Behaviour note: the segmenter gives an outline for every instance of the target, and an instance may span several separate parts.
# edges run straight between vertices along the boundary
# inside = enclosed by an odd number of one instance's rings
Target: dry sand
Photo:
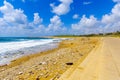
[[[92,38],[86,37],[88,38],[82,37],[80,38],[75,38],[72,40],[66,40],[61,42],[58,48],[51,50],[39,53],[34,54],[27,56],[22,57],[13,61],[12,61],[10,65],[1,66],[0,69],[0,80],[55,80],[59,78],[60,78],[61,75],[72,66],[77,65],[78,65],[78,61],[80,64],[86,57],[91,50],[95,48],[96,44],[98,44],[100,38]],[[72,63],[69,65],[65,64],[67,63]]]
[[[100,44],[95,47],[97,48],[94,48],[82,62],[83,63],[79,62],[78,61],[78,65],[75,65],[66,71],[58,80],[120,80],[120,38],[104,37],[103,39],[102,37]]]

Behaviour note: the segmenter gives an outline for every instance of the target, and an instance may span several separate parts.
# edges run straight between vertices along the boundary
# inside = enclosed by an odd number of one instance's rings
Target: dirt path
[[[68,70],[63,74],[59,80],[120,80],[120,40],[119,38],[115,38],[105,37],[107,38],[102,38],[101,41],[100,45],[99,45],[87,56],[83,62],[78,65],[75,65]]]

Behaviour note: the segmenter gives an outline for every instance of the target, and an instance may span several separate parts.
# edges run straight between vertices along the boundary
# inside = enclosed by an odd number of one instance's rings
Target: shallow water
[[[2,41],[1,39],[0,44],[0,65],[9,64],[11,60],[13,60],[20,57],[24,55],[26,55],[39,52],[55,48],[57,47],[59,41],[62,41],[59,39],[48,39],[40,38],[34,39],[36,38],[32,39],[33,38],[28,39],[24,38],[26,39],[22,38],[24,39],[21,38],[17,39],[19,38],[10,39],[10,41],[7,37],[8,41]],[[4,38],[3,40],[5,40]],[[15,39],[17,40],[14,40]]]

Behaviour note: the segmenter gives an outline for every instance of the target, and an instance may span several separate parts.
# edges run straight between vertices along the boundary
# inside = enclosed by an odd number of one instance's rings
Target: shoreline
[[[16,58],[15,59],[10,61],[10,63],[9,64],[0,65],[0,69],[1,67],[9,66],[9,67],[14,67],[14,66],[19,65],[15,63],[19,63],[20,64],[22,63],[22,60],[24,62],[32,58],[37,57],[37,56],[42,56],[42,55],[45,55],[46,53],[50,53],[50,52],[56,51],[58,49],[58,46],[59,46],[59,42],[56,43],[55,44],[56,47],[49,48],[45,50],[39,51],[35,53],[28,53],[21,56],[20,57]],[[49,44],[54,44],[54,43],[50,43],[46,45],[49,45]],[[40,46],[44,46],[44,45],[40,45]],[[24,60],[24,61],[23,60]],[[19,61],[20,61],[20,62]]]
[[[27,61],[32,58],[45,55],[56,51],[61,48],[62,48],[64,47],[60,47],[60,43],[65,40],[70,40],[73,38],[62,38],[52,37],[54,39],[57,41],[50,43],[46,44],[46,45],[53,44],[55,44],[53,45],[57,47],[55,47],[46,49],[46,50],[39,51],[35,53],[30,53],[26,54],[14,59],[15,60],[11,60],[9,64],[0,65],[0,69],[1,72],[2,70],[1,69],[3,68],[7,68],[5,69],[9,68],[19,65],[25,62],[26,61]],[[51,37],[47,37],[47,38],[51,38]],[[40,46],[44,46],[44,45],[40,45]]]
[[[85,38],[81,37],[83,38],[75,38],[72,40],[65,40],[59,43],[59,44],[58,48],[57,48],[50,50],[35,54],[31,54],[27,56],[22,57],[13,61],[12,62],[11,64],[7,66],[8,65],[2,66],[0,68],[0,79],[7,79],[7,78],[15,80],[24,79],[30,78],[29,79],[29,80],[33,80],[37,78],[38,76],[40,79],[41,80],[49,80],[56,77],[57,78],[61,76],[69,67],[70,69],[70,65],[66,65],[66,63],[73,63],[73,65],[77,63],[76,62],[81,58],[85,56],[84,55],[88,54],[95,46],[97,43],[98,39],[96,38]],[[9,72],[11,75],[6,76]],[[11,72],[12,71],[14,72]]]
[[[53,49],[57,47],[58,47],[59,42],[63,41],[61,40],[63,39],[53,39],[51,42],[44,44],[41,44],[33,46],[29,45],[31,46],[27,47],[29,46],[25,47],[23,45],[23,48],[13,50],[9,50],[5,52],[1,52],[0,55],[1,53],[0,58],[0,66],[7,65],[8,65],[12,62],[10,61],[13,61],[21,57],[29,55],[38,53]],[[11,42],[10,44],[12,45]],[[44,42],[45,43],[45,39]]]

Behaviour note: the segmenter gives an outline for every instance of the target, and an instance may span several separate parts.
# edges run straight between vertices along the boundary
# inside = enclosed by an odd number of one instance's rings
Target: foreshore
[[[29,55],[28,56],[24,56],[15,60],[10,63],[12,64],[1,66],[0,69],[0,80],[33,80],[55,80],[59,78],[67,69],[71,67],[71,66],[76,64],[78,60],[80,61],[81,59],[81,62],[98,43],[99,42],[99,38],[93,37],[92,38],[88,37],[77,37],[70,40],[65,40],[59,43],[59,46],[57,48],[50,50],[38,53]]]

